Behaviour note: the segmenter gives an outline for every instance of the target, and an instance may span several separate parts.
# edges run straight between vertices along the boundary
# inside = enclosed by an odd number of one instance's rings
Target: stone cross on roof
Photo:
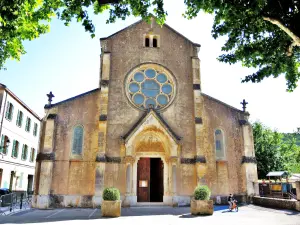
[[[49,92],[51,93],[47,94],[48,100],[48,105],[51,105],[52,99],[54,97],[55,97],[51,91]]]
[[[243,99],[243,102],[239,103],[243,105],[243,112],[246,112],[246,105],[249,103],[244,100],[246,99]]]

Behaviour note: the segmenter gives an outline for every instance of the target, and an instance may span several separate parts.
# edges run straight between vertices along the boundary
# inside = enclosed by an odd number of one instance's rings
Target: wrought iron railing
[[[24,193],[13,193],[0,196],[0,215],[6,215],[16,211],[27,209],[31,207],[31,205],[32,195],[28,195],[25,191]]]

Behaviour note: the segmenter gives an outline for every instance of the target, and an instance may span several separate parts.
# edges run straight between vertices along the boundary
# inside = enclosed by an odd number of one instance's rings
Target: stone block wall
[[[253,199],[253,203],[256,205],[258,205],[272,208],[285,209],[296,210],[297,201],[293,200],[284,199],[270,198],[254,196]]]

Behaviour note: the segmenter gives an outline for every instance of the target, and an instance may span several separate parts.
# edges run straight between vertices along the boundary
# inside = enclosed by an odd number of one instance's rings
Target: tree
[[[255,155],[257,160],[258,176],[260,180],[266,178],[267,173],[271,171],[287,171],[296,173],[300,171],[300,147],[296,145],[296,140],[294,135],[290,135],[287,139],[286,135],[280,133],[272,130],[266,127],[260,122],[256,122],[252,125],[253,129]]]
[[[86,31],[91,33],[91,38],[95,37],[95,28],[89,16],[88,9],[89,7],[93,7],[93,11],[96,15],[101,13],[105,10],[110,10],[110,16],[106,23],[114,23],[118,17],[124,19],[131,14],[135,16],[140,16],[147,21],[149,21],[151,15],[148,11],[148,9],[151,5],[155,6],[154,12],[157,17],[157,22],[161,24],[165,21],[166,13],[163,9],[163,0],[154,0],[151,4],[149,0],[65,0],[0,0],[0,70],[4,69],[4,64],[8,58],[19,60],[21,55],[26,53],[22,42],[25,40],[32,40],[49,31],[49,25],[51,20],[55,15],[64,22],[67,27],[73,18],[74,18],[83,25]],[[113,4],[112,8],[110,8],[109,4]]]
[[[24,1],[20,0],[2,0],[0,3],[0,45],[0,69],[2,69],[5,61],[9,58],[20,59],[20,55],[26,53],[22,44],[22,40],[31,40],[38,37],[42,34],[47,32],[49,27],[45,24],[41,23],[42,20],[48,21],[49,16],[40,8],[41,4],[40,2],[33,0]]]
[[[187,18],[192,18],[196,16],[201,9],[206,12],[215,14],[215,18],[212,31],[212,34],[214,38],[228,34],[228,39],[222,48],[227,54],[220,55],[219,60],[230,64],[242,61],[242,65],[248,67],[257,67],[259,71],[245,77],[243,82],[260,82],[265,78],[271,76],[277,77],[284,73],[287,83],[287,91],[293,91],[296,87],[300,77],[299,67],[300,59],[300,16],[299,12],[300,8],[300,0],[203,0],[184,0],[188,7],[186,13]]]
[[[212,30],[212,34],[214,38],[227,35],[228,39],[222,48],[225,53],[218,58],[221,62],[232,64],[241,62],[243,66],[258,68],[258,71],[245,77],[242,82],[260,82],[265,78],[272,76],[277,77],[281,75],[285,76],[287,84],[287,91],[294,91],[300,78],[299,64],[300,66],[300,0],[183,0],[187,7],[184,16],[189,19],[196,17],[201,10],[215,15],[215,18]],[[19,0],[15,1],[7,0],[3,0],[0,4],[0,34],[4,34],[9,37],[11,27],[9,25],[13,20],[8,19],[5,15],[7,13],[24,21],[24,14],[28,9],[22,5],[30,5],[35,7],[29,7],[30,14],[37,14],[33,19],[35,25],[40,19],[50,21],[51,15],[55,14],[68,25],[72,18],[76,18],[94,38],[95,27],[89,17],[87,9],[91,5],[94,9],[94,13],[98,14],[108,9],[110,15],[107,21],[109,23],[115,22],[117,18],[126,19],[129,15],[140,16],[148,22],[151,16],[150,12],[152,9],[157,22],[162,25],[165,22],[167,13],[164,9],[163,0]],[[13,35],[12,42],[15,43],[15,38],[21,36],[18,40],[32,39],[42,34],[46,30],[39,31],[34,35],[24,38],[21,31]],[[0,60],[0,70],[4,62],[8,57],[18,58],[19,55],[10,53],[6,48],[3,56]],[[12,28],[22,28],[23,24],[19,22],[18,26],[12,26]],[[11,11],[3,10],[3,4],[5,8],[12,6]],[[24,53],[22,46],[20,48],[19,54]],[[19,1],[19,5],[14,3]],[[36,24],[33,28],[38,28]],[[8,29],[3,29],[6,25]],[[7,45],[5,40],[3,45]]]

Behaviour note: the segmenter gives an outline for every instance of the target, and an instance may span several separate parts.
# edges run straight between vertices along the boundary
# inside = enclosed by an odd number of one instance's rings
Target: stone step
[[[167,205],[166,204],[165,206],[163,202],[139,202],[135,205],[130,207],[171,207]]]

